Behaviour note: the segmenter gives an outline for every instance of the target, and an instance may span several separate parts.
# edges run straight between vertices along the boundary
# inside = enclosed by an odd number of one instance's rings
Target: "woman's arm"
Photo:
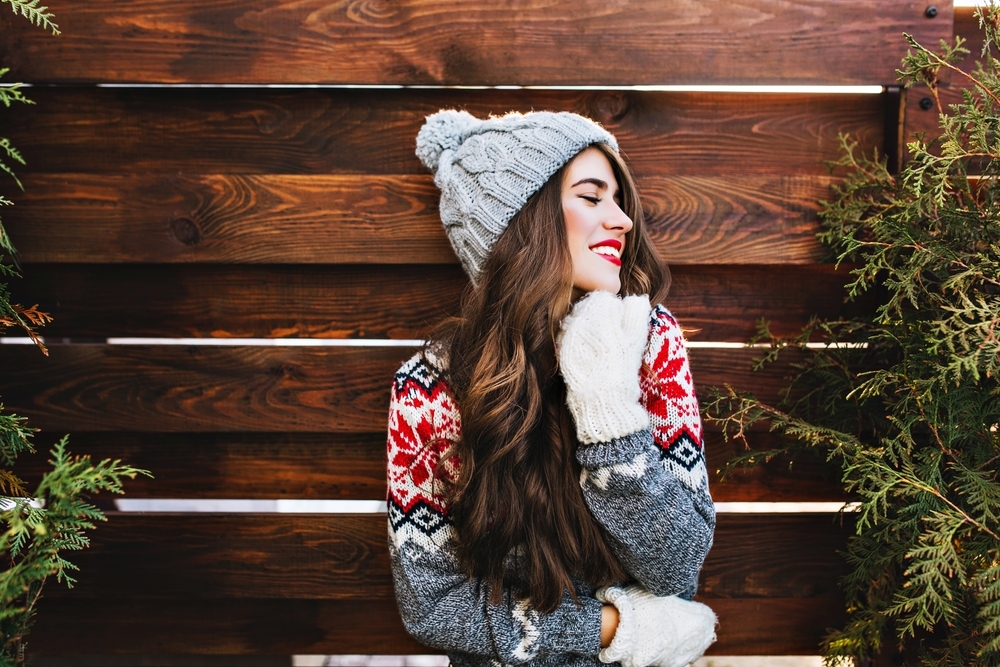
[[[607,648],[611,643],[614,638],[619,622],[619,613],[616,607],[613,605],[604,604],[602,608],[601,623],[601,648]]]
[[[613,538],[613,547],[623,567],[644,587],[656,595],[678,595],[690,599],[695,593],[698,573],[712,542],[715,523],[714,507],[708,492],[700,418],[682,333],[674,318],[660,306],[650,313],[647,304],[641,329],[628,312],[631,297],[625,300],[624,310],[605,295],[592,295],[593,304],[573,310],[583,312],[568,326],[580,328],[589,308],[592,322],[588,337],[598,336],[581,360],[603,353],[608,356],[594,366],[639,368],[635,384],[611,386],[603,378],[607,371],[583,373],[585,364],[573,361],[572,350],[559,353],[581,444],[576,455],[583,468],[581,483],[589,509]],[[643,420],[630,416],[626,423],[616,415],[632,414],[630,405],[644,407]],[[621,330],[607,330],[609,320],[625,318]],[[606,351],[624,349],[624,362]],[[589,426],[597,422],[615,426],[602,431]],[[633,339],[640,341],[639,352],[630,352]],[[569,340],[572,332],[565,331],[563,341]]]
[[[460,423],[457,408],[447,389],[434,370],[419,355],[399,369],[391,394],[388,435],[388,483],[389,545],[398,606],[406,628],[419,642],[448,651],[487,656],[505,664],[523,663],[544,655],[574,653],[594,656],[601,650],[603,606],[589,591],[579,591],[579,606],[567,593],[558,608],[551,614],[542,614],[506,594],[500,604],[490,604],[488,588],[470,579],[462,570],[455,555],[455,537],[439,475],[449,476],[457,472],[450,460],[439,470],[441,456],[459,435]]]

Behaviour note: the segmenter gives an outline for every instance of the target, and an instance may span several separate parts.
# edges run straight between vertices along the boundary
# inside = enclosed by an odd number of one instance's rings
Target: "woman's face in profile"
[[[573,269],[573,285],[576,290],[586,292],[599,290],[617,294],[621,287],[620,277],[621,259],[627,236],[633,225],[632,220],[620,208],[619,186],[611,166],[606,157],[597,148],[587,148],[572,160],[564,173],[562,187],[562,205]]]

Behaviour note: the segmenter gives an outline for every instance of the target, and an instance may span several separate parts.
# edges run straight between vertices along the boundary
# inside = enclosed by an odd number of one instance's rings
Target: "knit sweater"
[[[599,665],[601,605],[586,582],[576,583],[577,604],[567,591],[555,612],[543,614],[506,592],[501,604],[491,604],[486,586],[463,573],[455,554],[455,534],[441,477],[454,478],[461,463],[456,456],[446,459],[436,479],[435,471],[442,456],[461,436],[460,412],[446,381],[442,361],[427,351],[408,360],[395,375],[390,402],[387,453],[389,547],[398,605],[405,627],[420,642],[447,652],[454,667],[523,664],[533,667]],[[589,510],[611,536],[610,544],[620,563],[633,579],[654,594],[693,598],[700,568],[712,543],[715,523],[714,506],[709,494],[699,410],[681,330],[672,315],[661,305],[651,311],[649,335],[640,379],[641,401],[649,415],[650,428],[607,442],[579,446],[576,455],[582,467],[580,484]]]

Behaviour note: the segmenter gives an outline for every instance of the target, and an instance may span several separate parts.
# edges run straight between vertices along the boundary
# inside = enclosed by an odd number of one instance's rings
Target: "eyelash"
[[[587,195],[580,195],[580,197],[584,199],[593,204],[596,204],[602,201],[602,199],[598,197]]]

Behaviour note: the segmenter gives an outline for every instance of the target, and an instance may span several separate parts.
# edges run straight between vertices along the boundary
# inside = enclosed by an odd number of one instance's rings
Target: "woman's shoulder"
[[[402,392],[414,385],[420,386],[428,393],[440,388],[448,390],[446,377],[447,373],[447,351],[440,345],[433,343],[429,343],[400,366],[394,377],[394,393]]]
[[[441,438],[452,441],[458,440],[461,419],[458,406],[446,377],[446,370],[441,353],[429,344],[401,365],[394,378],[391,397],[391,411],[397,420],[402,418],[424,440]]]
[[[649,323],[650,344],[666,338],[676,338],[682,340],[683,336],[681,328],[676,319],[668,309],[662,304],[657,304],[650,310]]]

